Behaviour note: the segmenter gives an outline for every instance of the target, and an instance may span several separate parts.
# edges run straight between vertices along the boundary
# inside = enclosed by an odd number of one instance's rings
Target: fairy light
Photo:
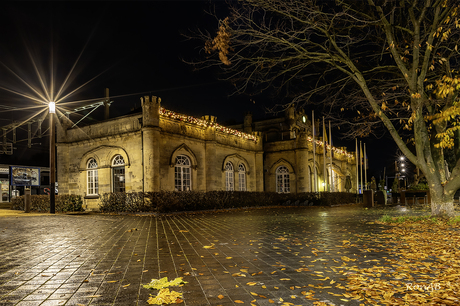
[[[248,140],[257,141],[257,137],[253,135],[241,132],[237,130],[225,127],[214,122],[210,122],[205,120],[177,113],[173,111],[160,107],[160,115],[168,118],[189,123],[204,127],[211,127],[221,132],[243,138]],[[353,158],[354,156],[346,151],[332,146],[328,144],[325,147],[329,150],[333,150],[334,153],[344,155],[348,158]],[[324,143],[316,139],[315,142],[318,146],[323,147]],[[307,137],[307,141],[313,142],[312,137]]]
[[[326,148],[329,150],[333,150],[335,152],[333,153],[344,155],[348,158],[353,158],[354,156],[346,151],[332,146],[328,144],[326,144]],[[317,140],[315,140],[316,145],[321,146],[319,147],[324,147],[324,142]],[[307,137],[307,141],[312,142],[314,142],[313,141],[312,137]]]
[[[176,113],[172,111],[164,109],[165,108],[160,107],[160,115],[173,119],[193,124],[204,127],[211,127],[221,132],[240,137],[244,139],[251,140],[257,142],[257,137],[253,135],[241,132],[237,130],[225,127],[217,123],[211,122],[201,119],[196,118],[194,117]]]

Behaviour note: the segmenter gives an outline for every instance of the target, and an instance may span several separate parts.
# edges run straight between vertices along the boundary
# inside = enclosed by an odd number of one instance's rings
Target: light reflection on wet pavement
[[[141,287],[152,279],[182,277],[188,284],[170,289],[183,293],[183,305],[234,305],[239,304],[270,305],[288,302],[294,305],[313,305],[313,301],[325,301],[339,305],[359,305],[363,301],[347,300],[341,295],[346,291],[336,287],[349,271],[347,265],[369,266],[387,256],[384,245],[379,245],[368,238],[382,231],[386,226],[372,223],[385,214],[397,215],[421,213],[399,208],[379,208],[365,209],[356,205],[332,207],[291,207],[237,210],[199,214],[181,214],[166,216],[117,216],[98,214],[77,216],[65,215],[12,218],[0,218],[0,305],[147,305],[148,296],[157,292]]]

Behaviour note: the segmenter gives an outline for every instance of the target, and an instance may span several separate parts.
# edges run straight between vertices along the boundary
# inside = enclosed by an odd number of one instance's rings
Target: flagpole
[[[362,194],[364,190],[363,181],[363,166],[362,162],[363,156],[362,143],[360,140],[360,169],[361,185],[361,192]]]
[[[355,154],[356,172],[356,191],[358,195],[359,193],[359,172],[358,155],[359,151],[358,150],[358,142],[356,137],[355,140],[355,144],[356,142],[355,149]]]
[[[366,186],[366,191],[367,189],[367,158],[366,149],[366,145],[364,142],[364,174]]]
[[[331,129],[330,120],[329,123],[329,140],[331,148],[330,153],[330,161],[329,165],[330,169],[330,181],[331,191],[334,192],[335,192],[334,178],[333,174],[332,159],[333,150],[332,145],[332,140]]]
[[[316,146],[315,139],[315,126],[314,113],[314,109],[312,112],[312,137],[313,159],[313,163],[314,181],[314,186],[313,191],[316,192],[317,192],[317,181],[316,162],[316,155],[315,150]]]
[[[324,115],[323,117],[323,174],[323,181],[324,185],[323,187],[323,191],[326,191],[327,180],[326,165],[326,141],[327,143],[325,127]]]

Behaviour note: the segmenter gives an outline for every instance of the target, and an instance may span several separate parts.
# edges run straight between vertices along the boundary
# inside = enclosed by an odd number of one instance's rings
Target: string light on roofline
[[[214,122],[210,122],[205,120],[196,118],[194,117],[176,113],[167,109],[160,107],[160,115],[176,120],[182,121],[204,127],[212,127],[222,132],[257,142],[257,137],[253,135],[241,132],[237,130],[225,127]],[[326,148],[335,152],[333,153],[344,155],[348,158],[353,158],[353,155],[349,153],[345,150],[340,149],[327,144]],[[315,143],[319,146],[324,146],[323,142],[315,139]],[[314,140],[310,137],[307,137],[307,141],[311,142]]]
[[[214,122],[210,122],[205,120],[196,118],[194,117],[176,113],[174,112],[160,107],[160,115],[173,119],[205,127],[212,127],[222,132],[257,142],[257,137],[253,135],[241,132],[237,130],[225,127]]]
[[[352,158],[355,156],[345,150],[334,147],[333,148],[330,144],[326,144],[326,148],[329,150],[333,150],[335,154],[340,154],[344,155],[348,158]],[[319,140],[315,140],[316,145],[321,146],[319,147],[324,147],[324,142],[323,142]],[[312,137],[308,136],[307,139],[307,141],[312,142],[314,142],[313,141]]]

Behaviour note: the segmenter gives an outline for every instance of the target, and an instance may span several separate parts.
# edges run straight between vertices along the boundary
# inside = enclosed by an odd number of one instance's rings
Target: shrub
[[[159,192],[150,192],[144,193],[140,192],[128,193],[106,193],[101,196],[101,203],[99,207],[101,212],[152,212],[167,213],[183,211],[193,211],[235,208],[276,206],[280,205],[309,206],[347,204],[356,202],[356,195],[348,193],[311,193],[289,194],[280,194],[272,192],[250,192],[228,191],[220,191],[200,192],[196,191],[182,192],[161,191]]]
[[[414,185],[409,187],[409,190],[428,190],[429,188],[428,189],[428,184],[426,183],[420,183],[416,185]]]
[[[55,211],[60,212],[83,211],[83,207],[82,206],[83,202],[80,195],[56,195],[55,200]],[[31,195],[31,211],[42,212],[49,212],[50,208],[50,200],[48,195]],[[16,210],[24,210],[24,196],[12,198],[11,205],[11,209]]]

